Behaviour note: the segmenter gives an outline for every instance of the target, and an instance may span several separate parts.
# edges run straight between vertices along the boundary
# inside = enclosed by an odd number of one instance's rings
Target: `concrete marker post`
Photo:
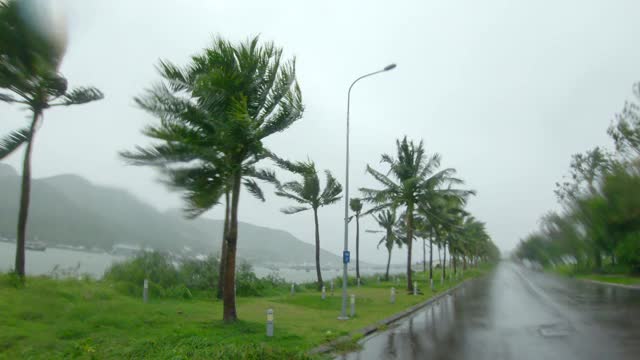
[[[268,309],[266,313],[267,313],[266,330],[266,336],[269,337],[273,337],[274,329],[274,320],[273,309]]]
[[[360,287],[361,281],[360,283],[360,279],[358,276],[357,281],[357,287]]]
[[[293,282],[291,285],[291,295],[294,295],[295,293],[295,285]]]
[[[322,287],[322,295],[321,293],[322,300],[325,300],[326,298],[326,290],[324,284]]]
[[[430,282],[430,286],[432,292],[434,289],[433,280],[431,277]]]
[[[356,299],[355,294],[351,294],[350,300],[351,308],[351,317],[354,317],[356,312],[355,311],[355,307]]]
[[[334,294],[334,281],[332,278],[330,285],[331,296],[335,295]]]
[[[149,289],[148,279],[144,279],[143,286],[143,302],[146,303],[148,302],[148,287]]]
[[[414,281],[413,286],[413,294],[414,296],[418,295],[418,285],[417,281]]]
[[[390,300],[391,304],[395,304],[396,295],[396,291],[394,287],[392,287],[390,293]]]

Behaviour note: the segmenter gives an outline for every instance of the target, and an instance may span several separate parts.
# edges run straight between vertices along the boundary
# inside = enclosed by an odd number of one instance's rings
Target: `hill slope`
[[[122,243],[150,247],[161,250],[180,251],[186,246],[199,253],[218,253],[221,245],[223,221],[204,218],[185,220],[179,211],[160,212],[122,189],[95,185],[83,178],[75,175],[61,175],[53,177],[33,180],[28,232],[28,239],[36,238],[49,244],[64,244],[109,250],[116,244]],[[301,241],[286,231],[267,228],[241,222],[239,228],[238,256],[256,263],[269,262],[310,263],[314,261],[314,246]],[[8,165],[0,164],[0,233],[15,238],[20,181],[16,171]],[[339,263],[341,258],[322,249],[321,258],[323,263]]]

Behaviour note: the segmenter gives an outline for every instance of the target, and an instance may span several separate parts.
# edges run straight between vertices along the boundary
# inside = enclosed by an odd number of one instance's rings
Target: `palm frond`
[[[6,157],[9,155],[23,144],[29,141],[30,133],[30,128],[23,128],[18,130],[13,131],[0,140],[0,160]]]
[[[284,190],[278,190],[274,193],[278,196],[287,198],[295,201],[301,204],[310,204],[310,201],[299,196],[291,193]]]
[[[72,90],[66,93],[62,98],[62,103],[52,104],[52,106],[57,106],[59,105],[66,106],[83,104],[103,99],[104,95],[100,90],[94,87],[80,87]]]
[[[335,177],[333,176],[329,170],[325,170],[326,182],[325,187],[320,197],[320,202],[322,206],[332,204],[341,199],[342,187]]]
[[[263,192],[257,183],[252,179],[245,179],[244,178],[243,183],[246,189],[255,197],[263,202],[265,202],[266,201]]]

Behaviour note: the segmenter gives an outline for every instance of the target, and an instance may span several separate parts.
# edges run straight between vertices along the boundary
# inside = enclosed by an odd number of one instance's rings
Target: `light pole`
[[[348,93],[347,115],[346,138],[346,163],[345,186],[344,224],[344,240],[343,263],[342,299],[341,315],[337,319],[344,320],[350,319],[347,315],[347,292],[348,270],[348,232],[349,186],[349,119],[350,97],[351,91],[354,85],[360,80],[364,78],[394,69],[397,64],[389,64],[381,70],[366,74],[353,81],[349,88]]]

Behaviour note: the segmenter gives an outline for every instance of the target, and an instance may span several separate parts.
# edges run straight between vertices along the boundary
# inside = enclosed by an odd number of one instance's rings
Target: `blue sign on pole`
[[[350,252],[348,251],[343,251],[343,262],[344,264],[348,264],[350,261]]]

